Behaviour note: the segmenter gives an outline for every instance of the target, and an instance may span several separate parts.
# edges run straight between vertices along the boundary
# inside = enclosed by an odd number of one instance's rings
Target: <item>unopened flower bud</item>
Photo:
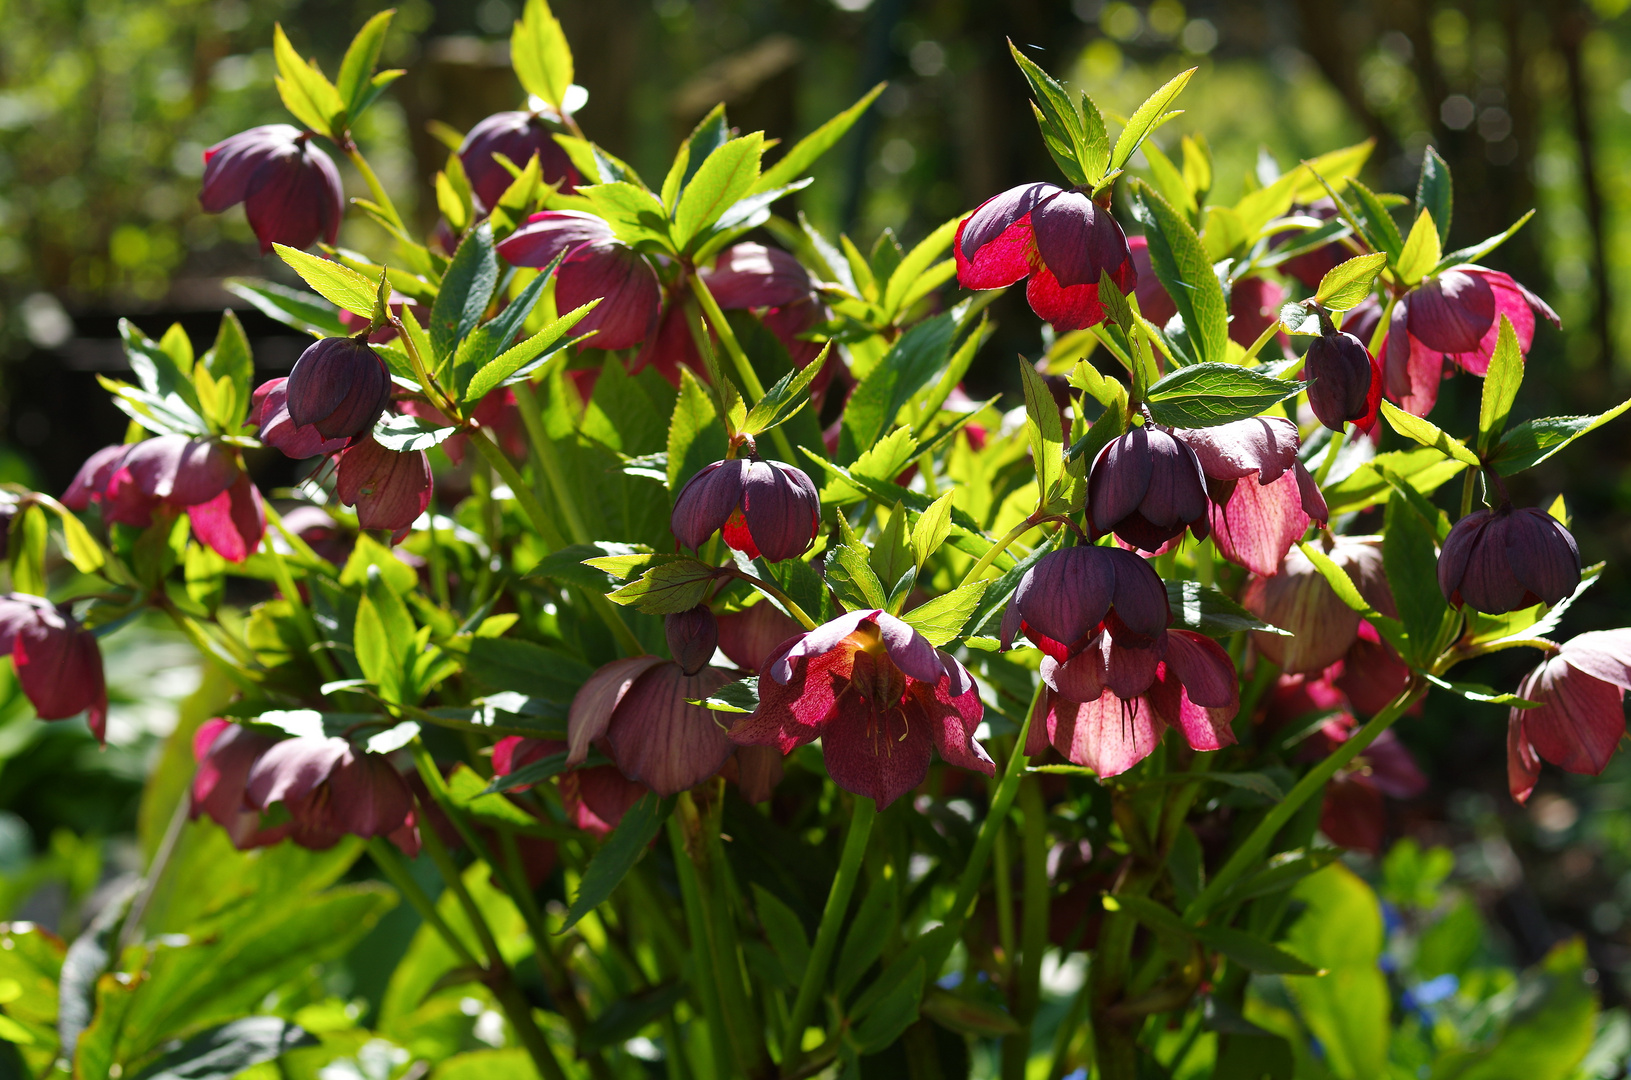
[[[1109,443],[1094,461],[1089,481],[1088,507],[1094,532],[1099,535],[1112,532],[1128,544],[1154,553],[1189,527],[1199,540],[1208,536],[1208,500],[1204,474],[1193,450],[1184,442],[1151,423],[1135,427]]]
[[[711,611],[706,606],[698,606],[686,611],[667,615],[664,621],[666,638],[672,655],[688,677],[694,675],[710,662],[719,643],[719,627]]]
[[[1304,374],[1309,383],[1307,391],[1311,409],[1325,426],[1337,431],[1343,430],[1346,421],[1357,421],[1365,428],[1373,424],[1381,393],[1380,367],[1359,338],[1347,332],[1334,332],[1320,336],[1309,348],[1306,356]]]
[[[1481,510],[1459,519],[1444,542],[1438,565],[1439,583],[1446,599],[1455,606],[1465,605],[1493,616],[1542,603],[1553,605],[1571,594],[1580,582],[1580,558],[1575,539],[1561,523],[1542,510],[1530,508],[1513,509],[1508,503],[1495,510]]]
[[[678,495],[671,519],[672,532],[686,546],[697,550],[718,530],[728,545],[752,558],[761,556],[773,562],[795,557],[807,550],[819,531],[820,505],[815,485],[803,471],[780,462],[740,459],[712,463],[692,477]]]
[[[328,338],[315,342],[301,354],[284,387],[289,417],[297,427],[313,427],[325,439],[347,438],[370,431],[391,398],[392,384],[388,368],[376,352],[364,342],[353,338]]]
[[[259,126],[230,137],[204,151],[205,166],[200,201],[205,211],[217,214],[242,201],[249,223],[266,253],[275,242],[304,249],[320,238],[335,242],[345,205],[340,176],[332,160],[312,142],[312,135],[287,124]]]
[[[547,118],[537,113],[507,111],[490,115],[471,128],[458,149],[458,156],[468,179],[479,210],[485,213],[493,208],[513,181],[513,177],[493,155],[502,154],[516,166],[525,168],[535,153],[540,157],[541,178],[545,184],[559,183],[562,193],[570,194],[581,180],[567,153],[554,139],[554,131]]]

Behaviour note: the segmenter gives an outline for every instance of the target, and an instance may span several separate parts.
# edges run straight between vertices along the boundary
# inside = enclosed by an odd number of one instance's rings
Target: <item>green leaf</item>
[[[907,612],[902,616],[903,620],[916,629],[936,648],[942,647],[956,639],[978,606],[990,582],[985,579],[965,583],[953,591],[941,595]]]
[[[654,565],[637,579],[608,594],[608,598],[619,605],[630,605],[647,614],[663,615],[689,610],[705,600],[718,573],[716,568],[688,557]],[[592,566],[602,560],[590,560]]]
[[[871,1007],[863,1012],[857,1011],[859,1022],[854,1029],[854,1037],[862,1053],[876,1052],[891,1044],[916,1020],[925,982],[926,965],[922,958],[915,958],[910,967],[899,973],[888,971],[879,978],[892,977],[890,989],[881,995]]]
[[[946,362],[956,331],[956,322],[949,312],[923,321],[901,335],[881,360],[853,392],[844,410],[840,463],[853,463],[862,452],[874,447],[897,418],[902,408],[934,379],[936,373]]]
[[[273,244],[274,248],[282,259],[301,276],[312,289],[341,308],[364,318],[370,317],[374,311],[378,283],[343,265],[281,244]]]
[[[235,313],[228,309],[223,312],[216,338],[210,349],[204,354],[200,368],[195,368],[195,374],[206,373],[217,384],[216,408],[209,410],[224,432],[236,433],[251,402],[254,373],[254,364],[248,339]]]
[[[1328,973],[1322,976],[1289,976],[1285,981],[1305,1023],[1325,1048],[1327,1066],[1335,1076],[1353,1080],[1387,1075],[1391,1002],[1385,976],[1377,964],[1386,941],[1380,905],[1370,887],[1339,862],[1303,879],[1292,892],[1293,898],[1307,906],[1290,930],[1285,943],[1289,951]]]
[[[886,321],[890,321],[903,310],[906,300],[913,292],[915,287],[951,244],[961,220],[960,216],[940,225],[904,256],[887,278],[882,297],[883,316]]]
[[[563,341],[571,330],[602,301],[598,298],[563,315],[520,343],[506,350],[480,368],[472,377],[464,393],[465,403],[477,403],[493,390],[527,376],[546,360],[554,356],[570,342]]]
[[[269,1061],[297,1048],[318,1045],[318,1039],[294,1023],[274,1016],[252,1016],[230,1022],[201,1032],[134,1075],[133,1080],[228,1080],[261,1063]]]
[[[1151,386],[1146,399],[1152,414],[1159,423],[1179,427],[1203,427],[1219,425],[1258,415],[1275,404],[1295,396],[1303,388],[1300,382],[1275,378],[1259,371],[1225,363],[1204,363],[1176,369]]]
[[[1166,589],[1174,626],[1215,637],[1247,630],[1289,637],[1291,632],[1263,622],[1222,592],[1194,581],[1166,581]]]
[[[1447,245],[1453,206],[1453,191],[1449,166],[1434,147],[1428,146],[1424,153],[1415,196],[1415,205],[1419,211],[1429,212],[1436,225],[1439,245]]]
[[[1369,296],[1377,274],[1386,266],[1386,255],[1380,251],[1348,259],[1325,273],[1313,298],[1330,311],[1346,311],[1356,306]]]
[[[337,91],[346,108],[348,124],[356,121],[373,86],[372,77],[394,10],[387,9],[371,17],[356,34],[346,52],[339,71]]]
[[[744,678],[728,683],[714,691],[706,698],[695,702],[715,712],[732,713],[751,713],[757,710],[759,702],[758,685],[758,676]]]
[[[499,797],[502,793],[531,786],[568,771],[572,767],[567,764],[567,751],[562,750],[531,762],[503,776],[494,776],[479,793],[482,798]]]
[[[1442,255],[1438,230],[1429,211],[1422,209],[1402,247],[1396,269],[1401,280],[1407,285],[1413,285],[1432,272],[1437,265]]]
[[[671,497],[677,497],[684,484],[707,465],[723,459],[727,451],[727,437],[708,391],[688,368],[681,367],[681,384],[668,429],[666,469]]]
[[[527,0],[521,19],[514,25],[510,45],[512,65],[524,89],[562,111],[567,92],[574,80],[574,64],[569,44],[559,22],[554,16],[546,0]]]
[[[1454,266],[1477,262],[1509,239],[1536,213],[1532,208],[1503,232],[1471,246],[1451,252],[1443,257],[1438,269],[1442,270]]]
[[[892,594],[898,591],[904,575],[912,571],[912,581],[915,581],[915,567],[909,547],[906,524],[907,516],[902,503],[897,502],[889,511],[888,520],[871,546],[869,561],[885,591]],[[891,612],[898,610],[892,606]],[[910,588],[911,581],[905,587]]]
[[[1168,106],[1184,88],[1198,68],[1192,68],[1178,74],[1146,99],[1131,116],[1117,139],[1109,161],[1109,170],[1113,172],[1123,167],[1147,136],[1152,131],[1169,117]]]
[[[1022,358],[1019,363],[1027,417],[1027,435],[1042,504],[1047,505],[1063,477],[1063,437],[1058,405],[1047,385],[1032,363]]]
[[[1476,1050],[1450,1051],[1435,1064],[1434,1076],[1450,1080],[1563,1080],[1587,1074],[1575,1071],[1592,1046],[1599,1006],[1584,942],[1576,936],[1554,946],[1538,966],[1523,975],[1512,990],[1520,1004],[1494,1042]],[[1593,1075],[1611,1075],[1621,1067],[1616,1060],[1607,1072]]]
[[[753,883],[752,890],[754,901],[753,907],[768,942],[781,964],[787,987],[796,987],[800,984],[809,960],[810,946],[804,925],[795,913],[781,900],[757,883]]]
[[[762,132],[756,132],[726,142],[707,156],[680,195],[674,214],[674,241],[683,248],[721,217],[725,211],[747,195],[758,179],[764,139]]]
[[[922,1002],[922,1012],[937,1024],[950,1030],[979,1038],[1000,1038],[1020,1033],[1023,1029],[1010,1013],[995,1005],[931,986]]]
[[[1537,707],[1541,704],[1514,693],[1499,692],[1484,684],[1448,680],[1428,672],[1423,672],[1423,677],[1436,686],[1469,701],[1526,709]]]
[[[107,554],[79,518],[56,500],[37,493],[34,497],[38,504],[57,515],[63,532],[64,550],[71,564],[80,572],[88,574],[95,573],[106,564]]]
[[[1395,262],[1400,258],[1404,242],[1393,219],[1380,199],[1367,187],[1356,179],[1350,179],[1350,190],[1360,208],[1360,223],[1373,248],[1384,252]]]
[[[363,595],[358,604],[353,640],[358,662],[365,677],[375,684],[385,699],[402,703],[402,693],[405,688],[404,671],[414,652],[415,623],[402,599],[389,585],[377,567],[370,567]]]
[[[1478,447],[1479,455],[1485,455],[1504,430],[1514,402],[1525,376],[1525,361],[1509,318],[1502,313],[1496,346],[1485,377],[1480,405]]]
[[[900,894],[896,879],[881,877],[874,879],[849,925],[837,954],[833,975],[833,989],[840,998],[847,997],[865,972],[878,959],[899,921]]]
[[[674,798],[663,799],[649,791],[626,812],[616,828],[595,854],[585,872],[559,933],[568,931],[593,909],[608,898],[627,873],[639,860],[673,809]]]
[[[1314,544],[1303,542],[1298,547],[1321,574],[1340,600],[1353,610],[1358,612],[1377,629],[1378,633],[1402,655],[1410,655],[1410,645],[1405,639],[1402,625],[1398,619],[1381,614],[1371,607],[1345,570]]]
[[[459,244],[445,273],[429,318],[428,332],[432,355],[425,359],[439,371],[449,363],[459,343],[478,326],[490,302],[497,283],[499,268],[490,225],[482,223],[466,234]]]
[[[1274,975],[1319,975],[1320,970],[1272,943],[1240,930],[1217,926],[1202,926],[1194,931],[1196,938],[1248,971]]]
[[[1429,525],[1402,492],[1395,490],[1387,505],[1383,529],[1383,555],[1386,572],[1411,649],[1404,658],[1415,667],[1427,667],[1436,655],[1439,638],[1450,611],[1438,585],[1435,539]]]
[[[1174,301],[1200,362],[1222,362],[1227,359],[1228,311],[1223,292],[1201,241],[1188,221],[1143,181],[1134,180],[1131,185],[1133,216],[1145,226],[1152,267]]]
[[[789,372],[770,388],[748,413],[741,427],[743,433],[756,435],[780,425],[797,413],[808,401],[808,388],[825,365],[831,344],[825,346],[819,356],[801,368]]]
[[[476,637],[471,642],[465,670],[469,677],[495,689],[519,692],[535,698],[569,704],[578,690],[592,673],[592,668],[577,658],[555,649],[517,638]]]
[[[274,55],[278,74],[275,79],[276,87],[285,106],[307,127],[321,134],[341,137],[345,127],[345,104],[338,90],[327,80],[315,63],[302,60],[278,24],[274,24]]]
[[[385,413],[373,430],[373,438],[384,448],[398,452],[408,452],[416,450],[427,450],[441,443],[459,430],[455,427],[441,425],[434,419],[404,414],[400,415]]]
[[[1453,439],[1446,433],[1431,422],[1401,410],[1390,402],[1384,400],[1381,404],[1381,411],[1395,430],[1423,446],[1438,450],[1447,456],[1475,468],[1482,467],[1477,455],[1458,440]]]
[[[1100,176],[1088,174],[1084,164],[1086,153],[1085,133],[1082,120],[1064,87],[1022,53],[1010,39],[1008,43],[1011,55],[1030,85],[1035,96],[1033,107],[1050,153],[1073,185],[1095,184]]]
[[[1351,474],[1322,488],[1331,514],[1355,512],[1385,501],[1391,490],[1388,476],[1402,479],[1418,492],[1429,495],[1449,480],[1465,471],[1466,464],[1430,448],[1414,447],[1406,450],[1384,452],[1357,467]]]
[[[584,1054],[595,1053],[612,1046],[619,1046],[636,1036],[643,1029],[670,1014],[686,993],[685,983],[671,981],[631,993],[605,1006],[599,1015],[584,1029],[577,1041],[578,1051]]]
[[[920,572],[928,560],[950,535],[954,492],[948,490],[926,509],[920,513],[911,531],[910,544],[917,566]]]
[[[847,610],[880,609],[887,607],[887,598],[884,588],[870,565],[868,551],[855,535],[846,518],[841,513],[838,518],[841,543],[828,551],[826,563],[826,576],[830,587]]]
[[[13,591],[35,596],[45,596],[49,588],[45,563],[49,533],[49,523],[44,511],[38,505],[30,505],[14,517],[10,525],[9,538],[10,569]]]
[[[802,174],[843,137],[884,89],[887,83],[878,83],[849,108],[836,115],[797,143],[761,174],[751,190],[755,193],[765,191],[790,183]]]
[[[1496,448],[1491,462],[1500,475],[1509,476],[1537,465],[1560,451],[1577,439],[1616,418],[1631,408],[1631,398],[1606,412],[1592,416],[1569,416],[1542,418],[1523,422],[1509,429]]]
[[[345,336],[348,330],[336,314],[334,308],[306,293],[276,283],[228,277],[222,284],[227,291],[244,300],[269,317],[283,324],[324,336]]]
[[[661,202],[650,192],[632,183],[618,181],[577,188],[577,194],[589,200],[593,212],[604,219],[618,239],[632,246],[647,242],[668,247],[672,245],[667,214]]]

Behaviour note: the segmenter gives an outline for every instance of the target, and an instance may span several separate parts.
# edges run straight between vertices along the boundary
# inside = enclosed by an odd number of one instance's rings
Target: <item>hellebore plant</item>
[[[897,1060],[949,1078],[959,1040],[981,1040],[1004,1078],[1178,1074],[1177,1042],[1241,1076],[1290,1075],[1292,1061],[1336,1061],[1346,992],[1379,1003],[1359,1053],[1387,1055],[1389,986],[1372,955],[1324,983],[1309,892],[1351,880],[1325,841],[1379,851],[1394,834],[1387,806],[1422,789],[1408,749],[1424,727],[1508,723],[1514,797],[1547,783],[1539,762],[1598,773],[1623,735],[1629,630],[1548,639],[1598,568],[1582,569],[1564,505],[1514,509],[1505,483],[1616,415],[1515,420],[1528,349],[1549,309],[1510,278],[1480,266],[1504,236],[1449,253],[1449,172],[1428,150],[1407,236],[1360,177],[1370,144],[1333,151],[1276,176],[1265,161],[1234,206],[1212,202],[1212,155],[1201,137],[1181,136],[1182,170],[1152,141],[1193,72],[1181,73],[1131,114],[1113,142],[1098,107],[1013,51],[1062,177],[997,194],[906,248],[887,230],[869,249],[787,217],[782,201],[869,107],[878,89],[801,140],[772,141],[709,112],[654,184],[591,141],[565,35],[543,0],[528,0],[511,42],[516,105],[475,125],[422,199],[442,220],[424,237],[397,212],[350,130],[399,72],[374,72],[391,13],[369,20],[332,82],[276,32],[277,89],[297,121],[232,135],[209,152],[202,198],[211,210],[243,202],[253,230],[313,292],[238,279],[235,295],[315,338],[288,375],[256,385],[249,343],[231,312],[202,353],[178,326],[156,341],[124,324],[135,381],[102,380],[132,424],[125,443],[93,454],[62,498],[8,487],[1,497],[12,583],[0,619],[19,685],[43,720],[85,716],[99,739],[108,715],[98,638],[144,615],[170,621],[211,660],[210,719],[177,729],[165,777],[192,751],[198,768],[136,896],[79,956],[97,1017],[78,1044],[48,1048],[84,1074],[109,1008],[154,1016],[178,934],[152,912],[196,850],[323,851],[330,878],[384,876],[419,919],[380,1025],[345,1046],[386,1046],[405,1074],[489,1075],[499,1059],[545,1078],[867,1076]],[[969,399],[994,291],[1023,282],[1049,347],[1019,366],[1023,409]],[[1463,441],[1428,419],[1447,363],[1483,380],[1479,427]],[[1511,693],[1453,680],[1455,665],[1510,647],[1539,649],[1544,662]],[[203,1028],[177,1022],[106,1050],[123,1075],[152,1075]],[[1079,951],[1091,972],[1047,1046],[1035,1039],[1047,962],[1064,970]],[[317,1023],[303,991],[279,997],[260,985],[224,1022]],[[252,478],[266,447],[300,463],[294,487],[263,493]],[[347,209],[324,144],[369,190]],[[333,1048],[279,1027],[305,1071]],[[339,248],[342,209],[376,228]]]

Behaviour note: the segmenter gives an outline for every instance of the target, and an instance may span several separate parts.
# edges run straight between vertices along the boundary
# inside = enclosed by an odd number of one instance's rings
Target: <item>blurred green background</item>
[[[590,99],[579,118],[592,137],[648,175],[660,175],[676,141],[719,99],[737,127],[798,136],[885,78],[891,83],[873,111],[821,166],[796,205],[828,233],[845,229],[865,248],[887,226],[909,243],[1000,189],[1057,175],[1040,142],[1005,37],[1119,115],[1181,67],[1200,66],[1181,103],[1189,111],[1157,137],[1168,148],[1185,132],[1205,132],[1218,158],[1218,199],[1231,200],[1245,174],[1372,137],[1377,143],[1366,177],[1387,190],[1411,191],[1424,146],[1436,145],[1456,177],[1453,248],[1497,232],[1532,206],[1539,216],[1490,260],[1547,298],[1566,328],[1538,332],[1521,412],[1526,416],[1600,410],[1631,389],[1631,21],[1624,0],[1512,0],[1219,3],[1025,0],[557,0]],[[201,340],[231,298],[218,284],[228,274],[281,275],[281,264],[262,258],[241,213],[202,215],[196,199],[204,147],[253,124],[286,121],[272,86],[272,22],[332,72],[351,33],[382,5],[372,0],[0,0],[0,478],[59,493],[84,457],[124,431],[93,376],[122,367],[115,319],[127,314],[153,335],[178,318]],[[1528,809],[1514,806],[1504,791],[1504,711],[1435,699],[1399,732],[1434,780],[1430,794],[1393,810],[1393,832],[1456,851],[1456,878],[1496,925],[1509,961],[1529,964],[1570,933],[1584,934],[1610,1006],[1631,997],[1631,760],[1622,755],[1595,781],[1548,772]],[[39,725],[0,674],[0,917],[36,917],[71,931],[101,881],[136,864],[132,835],[141,780],[202,674],[185,645],[136,627],[107,640],[116,701],[108,750],[99,753],[81,725]],[[368,115],[359,139],[403,210],[434,227],[426,183],[447,154],[425,127],[434,117],[462,131],[486,114],[520,104],[505,44],[517,2],[403,2],[381,60],[410,71]],[[1631,610],[1631,427],[1623,420],[1521,478],[1512,495],[1536,504],[1566,489],[1585,561],[1609,560],[1602,582],[1572,610],[1564,634],[1624,625]],[[1039,351],[1039,327],[1017,295],[997,303],[1002,329],[970,379],[984,390],[1004,389],[1013,354]],[[244,314],[265,371],[289,367],[302,344],[284,327]],[[1476,386],[1463,377],[1446,385],[1439,422],[1462,431],[1476,410]],[[1466,677],[1510,687],[1533,658],[1505,653]],[[364,249],[380,237],[350,218],[341,242]]]

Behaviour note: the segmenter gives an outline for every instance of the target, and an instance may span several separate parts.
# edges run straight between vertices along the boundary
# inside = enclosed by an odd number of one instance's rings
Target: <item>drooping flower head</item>
[[[610,350],[628,348],[643,341],[656,330],[662,304],[662,290],[656,273],[647,258],[614,238],[611,228],[597,216],[584,212],[563,210],[534,213],[525,225],[499,244],[498,253],[513,266],[545,268],[562,252],[568,253],[555,274],[556,307],[564,313],[597,299],[602,302],[575,326],[574,333],[596,332],[587,342],[590,347]]]
[[[350,438],[370,431],[389,402],[393,387],[388,369],[381,357],[361,338],[324,338],[312,344],[300,355],[283,388],[288,415],[297,428],[313,427],[324,439]]]
[[[262,443],[278,450],[293,459],[300,460],[336,452],[347,444],[349,437],[325,438],[314,426],[297,426],[289,412],[287,401],[287,377],[279,377],[263,383],[254,390],[249,420],[258,427],[258,437]]]
[[[11,655],[19,684],[41,720],[62,720],[86,712],[89,728],[100,742],[105,736],[107,700],[102,658],[95,636],[68,613],[41,597],[15,593],[0,597],[0,654]]]
[[[1457,608],[1464,604],[1486,614],[1501,614],[1542,603],[1553,605],[1573,593],[1580,580],[1580,555],[1574,539],[1564,525],[1540,508],[1515,508],[1504,502],[1498,508],[1473,512],[1457,521],[1444,541],[1438,564],[1439,583],[1446,599]]]
[[[1173,436],[1193,451],[1204,475],[1210,501],[1209,518],[1213,540],[1224,557],[1259,574],[1273,574],[1294,543],[1303,535],[1311,521],[1326,522],[1328,514],[1325,502],[1316,483],[1298,458],[1298,429],[1292,421],[1279,417],[1257,417],[1207,428],[1174,430]]]
[[[287,826],[261,827],[261,812],[247,804],[245,796],[250,772],[261,756],[279,741],[224,719],[213,718],[201,725],[195,734],[193,748],[198,767],[190,790],[190,818],[207,816],[225,829],[237,849],[244,850],[277,842],[289,832]]]
[[[1188,527],[1197,539],[1204,539],[1209,533],[1208,506],[1205,477],[1194,451],[1168,431],[1151,423],[1135,426],[1109,443],[1098,453],[1089,475],[1088,505],[1089,517],[1095,537],[1112,532],[1129,545],[1156,553]]]
[[[1318,337],[1308,348],[1303,375],[1309,384],[1307,392],[1310,408],[1323,425],[1337,431],[1344,430],[1345,421],[1353,421],[1362,431],[1369,432],[1374,426],[1378,416],[1382,386],[1381,366],[1358,337],[1351,333],[1334,331]]]
[[[433,483],[428,457],[423,450],[401,452],[387,449],[369,437],[353,444],[340,455],[335,491],[342,504],[356,507],[360,528],[392,530],[400,538],[430,505]]]
[[[339,173],[330,157],[314,144],[312,135],[289,125],[275,124],[248,129],[205,150],[205,166],[200,201],[205,212],[220,213],[242,201],[250,225],[260,242],[263,255],[276,243],[303,249],[320,239],[335,243],[344,210],[344,196]]]
[[[835,783],[853,793],[875,799],[881,809],[924,781],[934,748],[947,763],[994,776],[994,763],[973,737],[984,713],[976,687],[965,668],[952,656],[935,648],[909,624],[878,609],[845,614],[784,644],[767,661],[760,682],[760,707],[731,728],[730,738],[739,744],[773,746],[783,754],[820,737],[827,769]]]
[[[487,213],[494,207],[514,179],[494,155],[502,154],[518,167],[525,168],[535,153],[539,155],[542,182],[561,185],[561,192],[571,194],[582,180],[566,152],[554,139],[553,118],[535,112],[507,111],[488,116],[471,128],[457,151],[461,164],[469,181],[479,213]]]
[[[727,545],[748,555],[778,561],[799,556],[807,550],[819,531],[820,503],[816,487],[805,472],[784,463],[753,458],[723,460],[704,467],[680,490],[671,517],[671,529],[682,545],[697,550],[717,531],[721,533]]]
[[[1568,641],[1523,679],[1517,695],[1540,704],[1534,708],[1510,708],[1508,731],[1508,769],[1510,790],[1516,801],[1526,802],[1538,779],[1542,759],[1575,773],[1598,775],[1605,767],[1625,733],[1624,694],[1631,686],[1631,629],[1586,632]]]
[[[732,743],[709,709],[688,702],[705,699],[733,677],[721,669],[703,666],[688,674],[680,663],[646,656],[615,660],[597,670],[574,697],[568,717],[568,766],[583,765],[592,745],[601,744],[623,774],[664,796],[685,791],[718,772],[732,752]]]
[[[415,801],[408,784],[384,755],[358,750],[346,739],[302,736],[277,742],[260,754],[249,770],[244,790],[246,805],[262,812],[281,802],[290,815],[289,837],[302,846],[318,850],[333,846],[346,833],[365,838],[386,836],[410,856],[418,854],[419,842]]]
[[[1343,657],[1358,638],[1361,616],[1339,598],[1316,567],[1299,549],[1289,550],[1276,575],[1251,577],[1240,595],[1240,602],[1259,619],[1289,632],[1289,636],[1253,631],[1253,641],[1258,650],[1288,673],[1309,673],[1321,671]],[[1374,538],[1337,537],[1327,555],[1346,572],[1366,601],[1381,614],[1396,616],[1398,612],[1384,571],[1381,548]]]
[[[969,289],[1000,289],[1028,277],[1027,298],[1034,312],[1060,330],[1084,329],[1104,321],[1105,313],[1097,295],[1101,274],[1107,272],[1122,294],[1134,291],[1138,279],[1126,236],[1109,211],[1081,192],[1064,190],[1047,183],[1032,183],[1008,190],[985,201],[960,223],[953,245],[959,282]]]

